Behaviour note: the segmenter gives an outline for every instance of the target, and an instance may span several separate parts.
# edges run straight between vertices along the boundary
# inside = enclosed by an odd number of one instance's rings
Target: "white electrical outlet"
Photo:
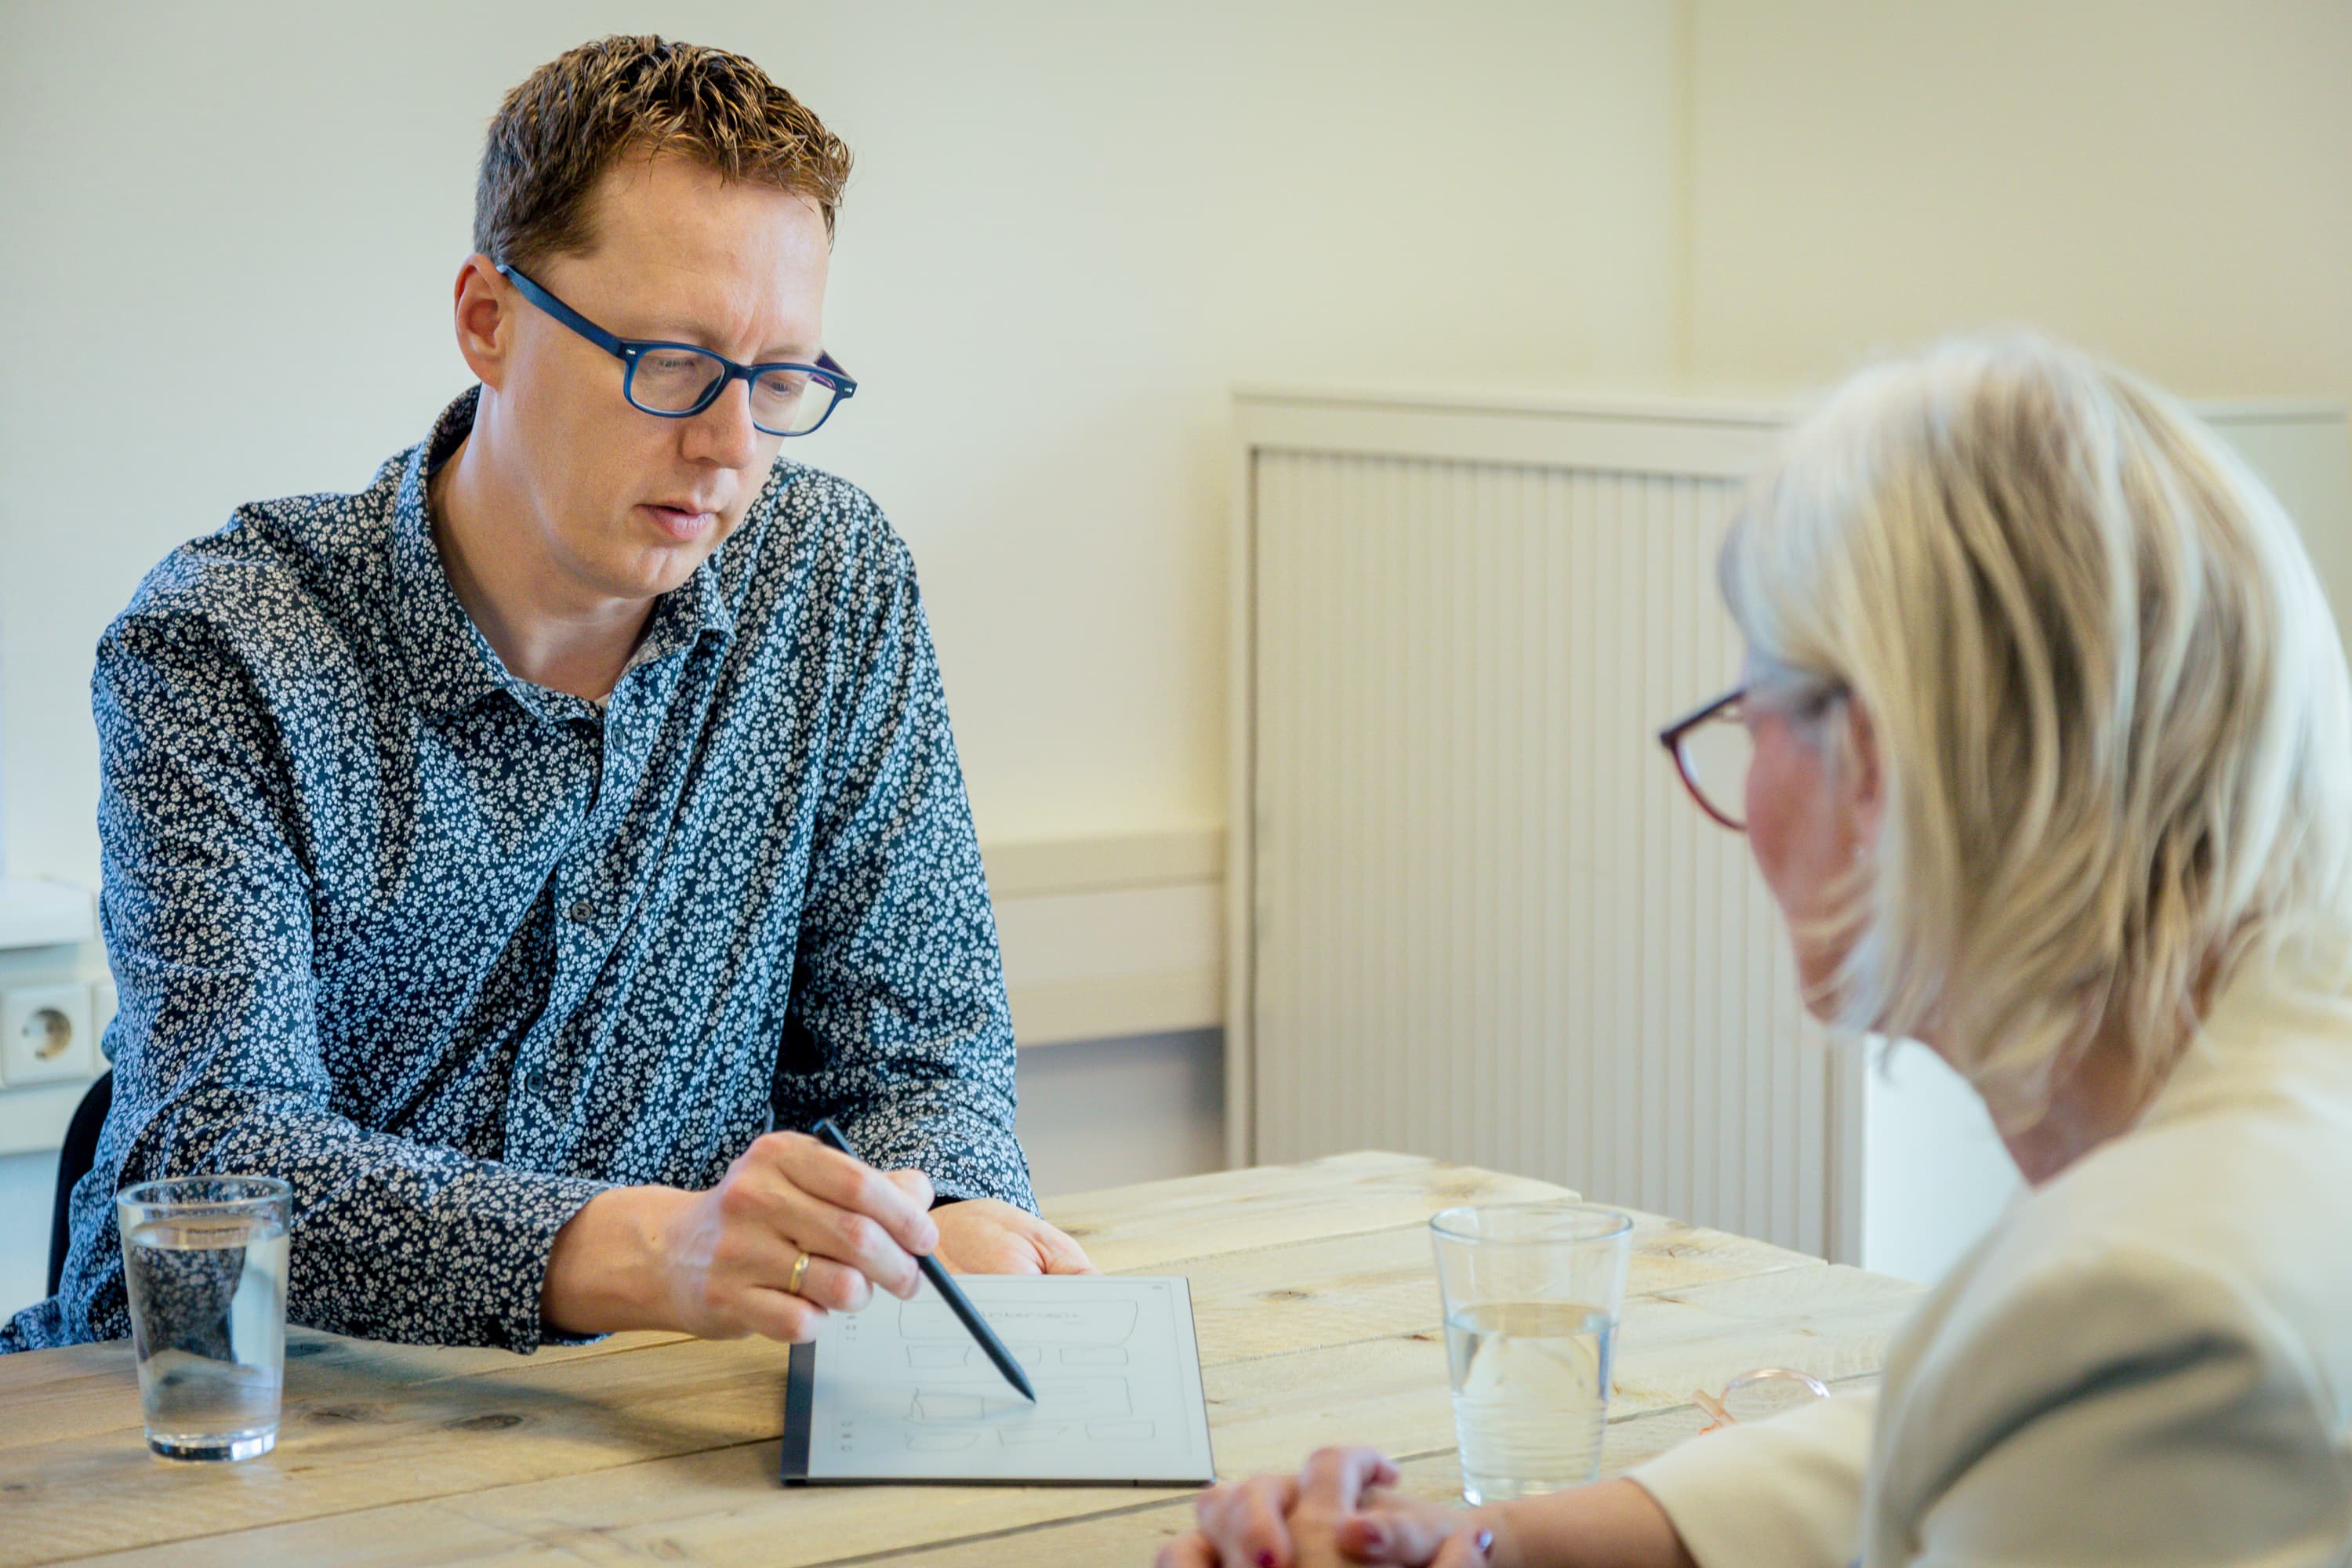
[[[0,993],[0,1086],[16,1087],[51,1081],[80,1079],[92,1076],[90,987],[85,981],[60,984],[16,986]]]

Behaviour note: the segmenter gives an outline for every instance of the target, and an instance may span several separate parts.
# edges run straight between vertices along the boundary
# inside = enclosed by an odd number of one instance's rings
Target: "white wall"
[[[55,1152],[0,1155],[0,1320],[41,1299],[45,1292],[51,1214],[58,1164]]]
[[[250,496],[359,482],[463,382],[446,320],[482,124],[505,86],[563,46],[611,26],[654,26],[746,49],[807,96],[859,153],[838,256],[831,338],[866,388],[809,452],[875,489],[919,549],[983,833],[1013,838],[1221,817],[1223,389],[1232,379],[1360,373],[1570,382],[1647,379],[1664,368],[1772,386],[1826,376],[1872,347],[1990,319],[2030,319],[2111,350],[2190,395],[2352,390],[2352,7],[2337,0],[2087,0],[1902,5],[1844,0],[1287,5],[572,3],[329,7],[266,0],[200,7],[91,3],[0,10],[0,135],[10,149],[0,265],[0,718],[5,861],[18,872],[93,873],[93,758],[84,690],[91,639],[152,560]]]
[[[1223,1082],[1217,1030],[1202,1030],[1033,1048],[1022,1052],[1018,1129],[1031,1159],[1033,1179],[1041,1198],[1217,1169],[1224,1166],[1221,1115]]]
[[[1932,1052],[1915,1042],[1874,1042],[1843,1047],[1864,1055],[1862,1178],[1864,1195],[1857,1265],[1925,1283],[1938,1279],[1969,1247],[1980,1237],[2022,1189],[2021,1181],[1975,1091]]]
[[[2352,400],[2352,3],[2335,0],[2004,0],[1890,5],[1875,0],[1693,0],[1690,367],[1710,377],[1781,384],[1825,378],[1869,352],[1988,322],[2032,322],[2117,357],[2186,396],[2311,394]]]
[[[1179,7],[1081,4],[411,3],[378,8],[261,0],[197,6],[82,1],[0,10],[0,142],[9,147],[0,258],[0,730],[8,868],[95,879],[95,754],[85,691],[93,639],[149,564],[247,498],[361,484],[465,384],[447,320],[483,126],[505,88],[567,46],[612,28],[653,29],[749,52],[827,118],[860,160],[840,228],[828,341],[863,383],[858,399],[805,450],[873,489],[917,551],[982,836],[1023,838],[1222,818],[1224,387],[1236,376],[1316,371],[1587,376],[1657,369],[1670,352],[1672,8],[1624,4],[1207,3]]]

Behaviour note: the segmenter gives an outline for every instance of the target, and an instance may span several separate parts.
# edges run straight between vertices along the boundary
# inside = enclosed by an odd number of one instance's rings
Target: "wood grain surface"
[[[786,1346],[640,1333],[534,1354],[370,1343],[290,1329],[284,1424],[274,1453],[247,1464],[190,1467],[151,1458],[143,1447],[131,1347],[124,1342],[0,1357],[0,1564],[352,1564],[368,1568],[462,1563],[830,1564],[900,1559],[918,1563],[1141,1564],[1191,1518],[1188,1493],[1088,1488],[782,1488],[777,1482]],[[1045,1206],[1108,1271],[1181,1273],[1191,1279],[1219,1474],[1287,1468],[1327,1441],[1370,1442],[1402,1460],[1409,1488],[1439,1497],[1457,1491],[1441,1321],[1425,1219],[1450,1205],[1566,1197],[1548,1184],[1402,1155],[1366,1152],[1075,1195]],[[1621,1329],[1605,1468],[1622,1469],[1697,1429],[1690,1394],[1759,1365],[1790,1365],[1836,1382],[1867,1383],[1917,1288],[1736,1237],[1642,1215]]]

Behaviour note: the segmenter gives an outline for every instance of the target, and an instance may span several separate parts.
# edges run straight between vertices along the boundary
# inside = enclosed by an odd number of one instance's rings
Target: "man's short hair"
[[[814,113],[747,58],[728,51],[646,36],[614,36],[579,46],[537,69],[507,95],[489,128],[478,181],[473,247],[495,261],[527,268],[553,255],[592,248],[589,201],[604,172],[625,157],[688,156],[732,180],[745,180],[806,195],[817,203],[830,236],[851,163],[850,151]]]

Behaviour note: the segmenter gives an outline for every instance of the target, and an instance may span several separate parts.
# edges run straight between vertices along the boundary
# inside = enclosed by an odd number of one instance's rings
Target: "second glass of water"
[[[176,1460],[241,1460],[263,1454],[275,1445],[280,1415],[290,1192],[286,1183],[267,1177],[224,1175],[180,1178],[134,1184],[116,1196],[147,1442],[155,1453]]]
[[[1579,1205],[1537,1204],[1448,1208],[1431,1220],[1446,1333],[1450,1374],[1465,1500],[1476,1506],[1590,1483],[1598,1475],[1615,1334],[1630,1254],[1632,1218],[1620,1211]]]

